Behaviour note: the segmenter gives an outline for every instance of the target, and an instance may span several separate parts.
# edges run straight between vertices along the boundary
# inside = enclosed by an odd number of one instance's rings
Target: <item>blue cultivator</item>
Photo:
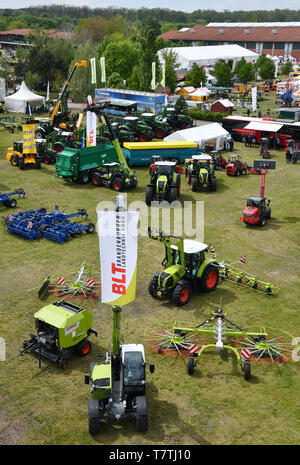
[[[34,240],[38,239],[42,236],[48,239],[59,243],[63,243],[69,239],[69,237],[75,237],[81,235],[84,230],[87,233],[93,233],[95,228],[93,223],[81,224],[69,221],[69,219],[73,217],[83,217],[86,221],[88,217],[86,210],[80,209],[75,213],[67,215],[63,212],[59,212],[58,208],[53,212],[47,213],[46,209],[42,208],[37,210],[31,210],[24,212],[20,212],[14,215],[8,215],[4,220],[8,227],[7,229],[9,233],[18,235],[28,240]]]
[[[2,202],[6,207],[11,208],[15,208],[17,204],[17,203],[16,199],[10,197],[12,197],[18,195],[19,199],[21,196],[25,197],[25,192],[22,188],[18,188],[20,189],[16,189],[14,192],[8,193],[4,193],[0,192],[0,202]]]

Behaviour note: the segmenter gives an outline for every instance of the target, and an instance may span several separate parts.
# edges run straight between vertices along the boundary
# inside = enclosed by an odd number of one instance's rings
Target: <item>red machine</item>
[[[248,171],[248,167],[247,163],[243,162],[238,155],[230,155],[228,159],[228,162],[226,168],[226,174],[232,176],[246,175]]]
[[[270,160],[267,162],[263,162],[260,160],[254,160],[254,168],[257,172],[259,169],[262,176],[261,180],[260,195],[259,197],[252,196],[248,198],[246,207],[243,212],[242,217],[239,219],[245,224],[258,225],[263,226],[266,224],[266,220],[271,217],[270,198],[267,202],[264,196],[265,188],[265,178],[268,170],[276,168],[276,161]]]

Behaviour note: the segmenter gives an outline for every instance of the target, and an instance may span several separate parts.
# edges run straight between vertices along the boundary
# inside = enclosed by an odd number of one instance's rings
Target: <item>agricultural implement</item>
[[[150,182],[146,188],[146,203],[149,207],[154,199],[155,200],[161,201],[165,200],[171,203],[174,201],[179,199],[180,193],[180,173],[182,172],[182,168],[177,166],[176,161],[154,161],[151,166],[150,175]]]
[[[24,212],[20,212],[14,215],[9,215],[4,219],[8,232],[12,234],[17,235],[28,240],[36,240],[42,237],[44,237],[55,242],[62,243],[66,242],[71,237],[79,236],[85,231],[87,234],[94,233],[95,227],[93,223],[82,224],[74,222],[70,222],[70,218],[77,217],[84,217],[86,221],[88,217],[86,210],[80,209],[76,212],[68,215],[63,212],[59,212],[58,208],[53,212],[47,213],[45,209],[42,208],[38,210],[31,210]]]
[[[256,225],[265,226],[267,219],[270,219],[271,215],[270,199],[266,200],[264,196],[265,190],[265,178],[268,170],[276,168],[276,161],[270,160],[267,162],[263,162],[260,160],[254,160],[254,169],[260,172],[261,176],[260,197],[250,196],[247,201],[247,205],[240,219],[244,224],[249,225]]]
[[[155,273],[150,282],[148,288],[149,293],[155,298],[162,299],[166,298],[171,300],[176,304],[181,306],[187,304],[194,290],[199,290],[205,293],[212,292],[217,286],[220,280],[227,280],[259,291],[268,294],[278,294],[279,290],[276,286],[269,282],[265,282],[261,280],[255,275],[247,274],[225,261],[218,263],[214,252],[214,248],[200,242],[194,240],[178,238],[178,237],[167,235],[160,231],[149,228],[148,233],[150,238],[162,242],[165,246],[165,257],[162,263],[164,267],[164,271]],[[213,254],[213,258],[207,258],[205,254],[209,250]],[[240,261],[245,262],[244,256]]]
[[[206,190],[213,191],[217,191],[217,180],[215,176],[213,161],[212,156],[205,154],[195,155],[190,159],[186,159],[185,166],[185,174],[187,178],[188,182],[191,186],[192,191],[196,191],[200,188]]]
[[[16,199],[10,197],[12,197],[18,195],[19,199],[22,196],[24,199],[26,194],[25,191],[21,188],[19,188],[12,192],[8,193],[4,193],[0,192],[0,202],[2,202],[6,207],[11,208],[15,208],[17,204],[17,203]]]
[[[228,319],[221,308],[212,312],[213,316],[196,326],[192,327],[185,327],[181,326],[176,322],[171,330],[160,329],[156,332],[150,334],[151,338],[147,341],[151,344],[151,349],[156,351],[160,354],[169,354],[188,355],[187,371],[191,376],[204,351],[216,349],[216,353],[222,354],[225,350],[231,352],[235,355],[237,360],[241,367],[245,380],[250,380],[251,376],[251,361],[264,361],[274,363],[276,362],[281,364],[290,361],[293,348],[295,347],[294,338],[287,333],[273,328],[268,331],[263,327],[256,331],[245,330]]]
[[[234,154],[230,154],[228,160],[226,167],[226,174],[230,176],[233,176],[246,175],[248,171],[248,164],[240,159],[240,156]]]
[[[91,328],[93,321],[92,315],[86,310],[64,301],[59,301],[44,307],[34,314],[36,331],[36,334],[31,334],[30,339],[23,342],[23,349],[16,355],[19,356],[29,352],[33,352],[39,355],[39,368],[41,365],[41,357],[49,359],[56,363],[63,369],[67,368],[69,360],[74,352],[82,357],[88,355],[91,349],[91,343],[87,338],[93,333],[97,338],[97,333]]]
[[[95,277],[92,276],[87,265],[83,262],[78,270],[75,272],[70,273],[65,276],[60,275],[52,278],[48,276],[38,291],[39,298],[43,299],[47,293],[66,298],[80,297],[84,298],[93,297],[99,297],[100,284],[96,282]]]
[[[17,127],[18,130],[22,130],[22,126],[16,124],[16,121],[14,116],[1,116],[0,119],[0,126],[3,126],[6,130],[8,127],[8,130],[10,133],[14,133],[14,131]]]
[[[108,419],[119,420],[129,417],[135,417],[137,431],[144,432],[148,430],[148,414],[146,396],[146,365],[144,347],[142,344],[123,344],[120,340],[120,331],[121,307],[113,306],[113,328],[112,349],[107,353],[104,361],[100,363],[92,363],[90,366],[90,374],[85,374],[85,384],[89,384],[91,397],[90,396],[88,407],[89,433],[93,435],[99,433],[102,426],[101,419]],[[150,372],[154,373],[154,365],[149,365]]]

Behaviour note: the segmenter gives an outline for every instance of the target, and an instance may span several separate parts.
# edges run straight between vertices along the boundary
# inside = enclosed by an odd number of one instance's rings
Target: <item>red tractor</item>
[[[240,156],[236,155],[229,155],[229,156],[226,168],[226,174],[232,176],[246,175],[248,171],[248,164],[245,162],[241,161]]]
[[[253,196],[249,197],[247,201],[247,205],[240,219],[244,224],[256,225],[265,226],[266,222],[271,216],[270,200],[269,198],[268,202],[264,196],[265,188],[265,178],[268,170],[276,168],[276,161],[270,159],[267,163],[260,160],[254,160],[254,169],[260,172],[262,176],[261,180],[260,195],[259,197]]]

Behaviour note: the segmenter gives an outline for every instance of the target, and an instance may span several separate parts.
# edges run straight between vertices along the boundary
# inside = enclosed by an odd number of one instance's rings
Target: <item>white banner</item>
[[[100,59],[101,71],[101,82],[107,83],[106,82],[106,76],[105,61],[105,57],[101,57]]]
[[[256,111],[257,109],[257,87],[252,87],[251,91],[252,97],[252,111]]]
[[[90,59],[91,65],[91,84],[95,84],[97,83],[96,76],[96,59],[95,57]]]
[[[155,90],[156,84],[156,62],[153,62],[152,65],[152,72],[151,89],[154,90]]]
[[[86,146],[88,147],[92,146],[96,146],[96,141],[97,121],[97,116],[95,112],[86,111]],[[89,104],[93,103],[92,102],[92,97],[89,95],[87,98]]]
[[[162,75],[161,86],[164,87],[166,86],[166,81],[165,76],[166,78],[165,74],[166,70],[166,64],[165,59],[162,63]]]
[[[97,211],[100,255],[101,279],[101,302],[110,305],[123,306],[135,300],[136,288],[137,260],[138,227],[139,211]]]

